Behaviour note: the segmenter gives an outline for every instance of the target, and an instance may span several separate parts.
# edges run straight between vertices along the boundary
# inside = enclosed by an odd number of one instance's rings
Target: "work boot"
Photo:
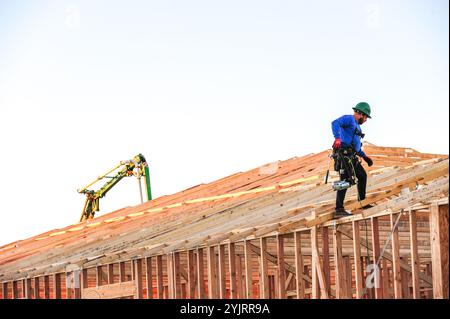
[[[338,218],[352,216],[352,214],[344,209],[345,208],[336,208],[335,212],[334,213],[334,218]]]

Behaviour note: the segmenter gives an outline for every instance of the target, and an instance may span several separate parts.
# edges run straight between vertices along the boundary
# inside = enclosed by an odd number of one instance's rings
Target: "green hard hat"
[[[358,111],[363,113],[366,114],[368,118],[371,118],[370,113],[371,115],[371,109],[369,104],[365,102],[359,102],[353,109],[354,111]]]

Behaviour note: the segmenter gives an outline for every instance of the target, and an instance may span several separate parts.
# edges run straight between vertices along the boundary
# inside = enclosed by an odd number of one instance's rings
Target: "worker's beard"
[[[363,117],[362,119],[361,117],[358,121],[358,125],[359,123],[360,125],[364,123]]]

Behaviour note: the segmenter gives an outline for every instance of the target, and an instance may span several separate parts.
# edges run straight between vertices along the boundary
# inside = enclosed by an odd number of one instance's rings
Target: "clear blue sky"
[[[0,163],[2,170],[0,186],[1,206],[0,245],[77,222],[84,198],[75,191],[120,161],[142,153],[149,159],[154,196],[158,197],[274,161],[321,151],[330,147],[333,141],[329,122],[341,115],[351,113],[351,107],[361,100],[372,105],[373,118],[362,127],[368,141],[378,145],[410,147],[423,152],[448,153],[449,114],[449,9],[447,0],[322,1],[14,1],[0,0],[0,133],[2,144]],[[101,214],[139,202],[136,180],[130,179],[114,188],[101,202]]]

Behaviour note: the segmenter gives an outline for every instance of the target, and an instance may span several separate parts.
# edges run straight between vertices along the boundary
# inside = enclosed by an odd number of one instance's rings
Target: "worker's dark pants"
[[[359,196],[359,200],[362,201],[366,196],[366,191],[367,175],[364,169],[359,161],[355,155],[355,159],[353,162],[354,167],[356,176],[358,181],[357,186]],[[347,189],[337,191],[336,204],[336,209],[344,208],[344,201]],[[348,176],[346,171],[344,174],[340,174],[340,180],[347,180]]]

